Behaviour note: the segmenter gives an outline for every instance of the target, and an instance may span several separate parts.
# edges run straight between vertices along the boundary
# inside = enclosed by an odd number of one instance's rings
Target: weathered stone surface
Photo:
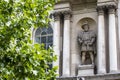
[[[112,74],[104,74],[100,75],[88,76],[83,76],[69,77],[60,77],[56,79],[59,80],[120,80],[120,73],[114,73]]]
[[[59,54],[63,54],[63,51],[65,55],[61,56],[66,59],[64,60],[60,59],[60,61],[56,64],[60,66],[59,62],[62,63],[62,67],[61,68],[62,72],[61,72],[62,74],[68,71],[65,70],[69,70],[69,76],[77,76],[78,74],[78,65],[81,64],[81,58],[79,54],[80,52],[79,46],[77,40],[76,42],[78,33],[79,32],[82,30],[80,26],[81,26],[82,20],[83,22],[86,18],[88,21],[90,20],[90,29],[95,31],[97,35],[97,39],[99,39],[98,43],[97,44],[98,46],[96,47],[98,51],[96,57],[95,62],[96,60],[95,64],[97,68],[97,75],[92,76],[88,76],[92,74],[90,73],[86,76],[83,77],[83,80],[85,77],[85,80],[107,80],[112,79],[110,80],[116,79],[120,79],[120,78],[118,78],[120,75],[116,73],[114,74],[106,74],[108,73],[112,73],[112,70],[119,71],[118,66],[120,66],[120,58],[119,51],[117,54],[117,47],[116,47],[120,41],[120,38],[118,42],[118,40],[116,36],[120,35],[116,29],[120,27],[117,26],[120,17],[119,12],[120,14],[120,10],[116,13],[117,6],[116,1],[118,0],[62,0],[62,2],[56,4],[54,8],[54,14],[55,22],[57,23],[54,25],[58,27],[54,28],[59,31],[58,28],[59,27],[60,30],[59,35],[54,37],[54,38],[57,37],[56,41],[55,39],[56,44],[61,44],[62,46],[59,46],[56,48],[57,51],[54,52],[56,52]],[[78,77],[73,77],[75,78],[69,77],[60,77],[59,80],[79,80]],[[66,35],[68,34],[70,39],[69,43],[71,44],[63,46],[63,42],[66,45],[68,38],[65,38],[65,34]],[[66,63],[65,60],[69,63],[69,67],[66,67]],[[66,25],[65,29],[67,30],[65,32],[64,30],[64,25]],[[60,48],[59,53],[57,49],[57,48],[59,47]],[[69,14],[68,16],[69,11],[71,13],[72,17]],[[58,40],[60,40],[61,43],[58,43]],[[69,46],[68,48],[64,46]],[[66,21],[69,20],[69,23]],[[98,74],[102,74],[103,75],[98,75]],[[68,29],[69,28],[69,31],[67,31]],[[60,17],[58,16],[59,14],[60,16]],[[70,26],[70,29],[69,27],[67,26]],[[70,32],[70,34],[67,33]],[[82,71],[79,72],[82,73]],[[120,34],[120,29],[119,32]],[[57,31],[55,32],[58,33]],[[62,36],[62,41],[61,39]],[[97,11],[96,9],[97,7]],[[117,20],[118,18],[118,22]],[[58,22],[59,20],[59,24]],[[111,41],[111,45],[110,43]],[[69,59],[68,57],[69,55]],[[63,69],[64,67],[64,71]]]
[[[105,74],[101,75],[89,76],[84,77],[85,79],[86,80],[120,80],[120,73],[114,73],[112,74]]]
[[[64,12],[64,29],[63,29],[65,33],[63,35],[64,39],[63,40],[63,72],[62,76],[70,76],[70,12]]]
[[[98,35],[97,40],[97,57],[98,55],[97,60],[98,65],[96,66],[98,66],[97,70],[99,75],[100,74],[105,74],[106,72],[106,43],[105,34],[106,36],[105,31],[105,17],[104,12],[105,12],[103,7],[99,7],[97,8],[98,12],[98,32],[97,37]]]
[[[78,76],[83,76],[94,75],[94,65],[79,65],[78,70]]]
[[[77,80],[77,77],[60,77],[58,78],[56,79],[58,80]]]

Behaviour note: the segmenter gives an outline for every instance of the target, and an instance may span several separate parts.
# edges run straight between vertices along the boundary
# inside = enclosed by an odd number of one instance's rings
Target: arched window
[[[38,28],[35,33],[35,42],[40,43],[44,43],[46,49],[47,49],[51,46],[53,45],[53,31],[51,27],[47,27],[49,28]]]
[[[45,28],[46,27],[42,28],[37,28],[37,30],[35,32],[35,42],[37,43],[41,43],[39,44],[43,43],[45,48],[46,49],[47,49],[51,46],[53,45],[53,29],[51,27]],[[48,63],[49,67],[49,69],[52,69],[52,63]],[[52,55],[51,54],[51,56],[52,56]]]

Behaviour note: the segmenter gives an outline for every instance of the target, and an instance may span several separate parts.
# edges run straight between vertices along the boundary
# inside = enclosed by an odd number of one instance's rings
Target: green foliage
[[[55,0],[0,0],[0,80],[54,80],[56,76],[55,72],[57,68],[58,67],[54,67],[51,69],[49,69],[48,63],[51,63],[56,60],[56,56],[53,54],[53,50],[51,49],[45,50],[43,46],[38,44],[32,44],[32,42],[30,38],[31,36],[31,28],[34,27],[41,26],[46,26],[50,20],[48,17],[49,16],[49,12],[52,8],[55,2]]]

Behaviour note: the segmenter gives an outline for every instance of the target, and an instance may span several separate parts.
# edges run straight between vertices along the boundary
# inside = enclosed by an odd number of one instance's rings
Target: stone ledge
[[[94,73],[94,65],[79,65],[78,68],[78,76],[85,76],[92,75],[93,77]]]
[[[92,76],[81,76],[86,80],[112,80],[119,79],[120,80],[120,73],[108,73],[106,74],[99,74]],[[80,78],[82,77],[80,76],[79,76]]]
[[[93,69],[94,67],[94,65],[79,65],[78,68],[79,69],[85,70],[86,69]]]
[[[58,78],[56,79],[58,80],[77,80],[77,77],[60,77]]]
[[[118,73],[113,73],[103,74],[99,74],[92,76],[81,76],[67,77],[60,77],[56,79],[58,80],[117,80],[115,79],[120,80],[120,72]]]

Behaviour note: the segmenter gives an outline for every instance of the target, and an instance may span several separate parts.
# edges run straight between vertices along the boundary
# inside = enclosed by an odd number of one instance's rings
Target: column
[[[57,55],[57,61],[55,62],[53,62],[53,66],[58,66],[58,69],[56,73],[59,74],[59,63],[60,49],[60,14],[58,13],[54,13],[54,21],[55,19],[54,24],[53,31],[54,29],[53,36],[53,47],[55,55]]]
[[[118,51],[120,52],[120,0],[118,2],[118,10],[117,8],[118,12],[117,14],[118,16],[118,34],[119,38],[118,39],[119,43],[118,48],[119,50]],[[119,58],[118,56],[118,62],[119,64],[118,63],[119,66],[118,66],[120,70],[120,53],[119,55],[118,53]]]
[[[120,48],[120,2],[119,0],[118,7],[118,27],[119,39],[119,50]]]
[[[64,31],[63,44],[63,76],[70,76],[70,13],[69,12],[65,12],[64,15]]]
[[[116,28],[115,15],[115,8],[111,8],[110,6],[109,13],[109,54],[110,68],[110,72],[116,72],[118,70],[117,59],[117,46],[116,33]]]
[[[98,33],[97,46],[98,44],[97,49],[98,47],[97,51],[98,55],[97,53],[98,57],[97,58],[98,60],[98,72],[99,74],[103,74],[106,73],[106,51],[105,38],[105,26],[104,13],[103,9],[99,9],[98,7]]]

